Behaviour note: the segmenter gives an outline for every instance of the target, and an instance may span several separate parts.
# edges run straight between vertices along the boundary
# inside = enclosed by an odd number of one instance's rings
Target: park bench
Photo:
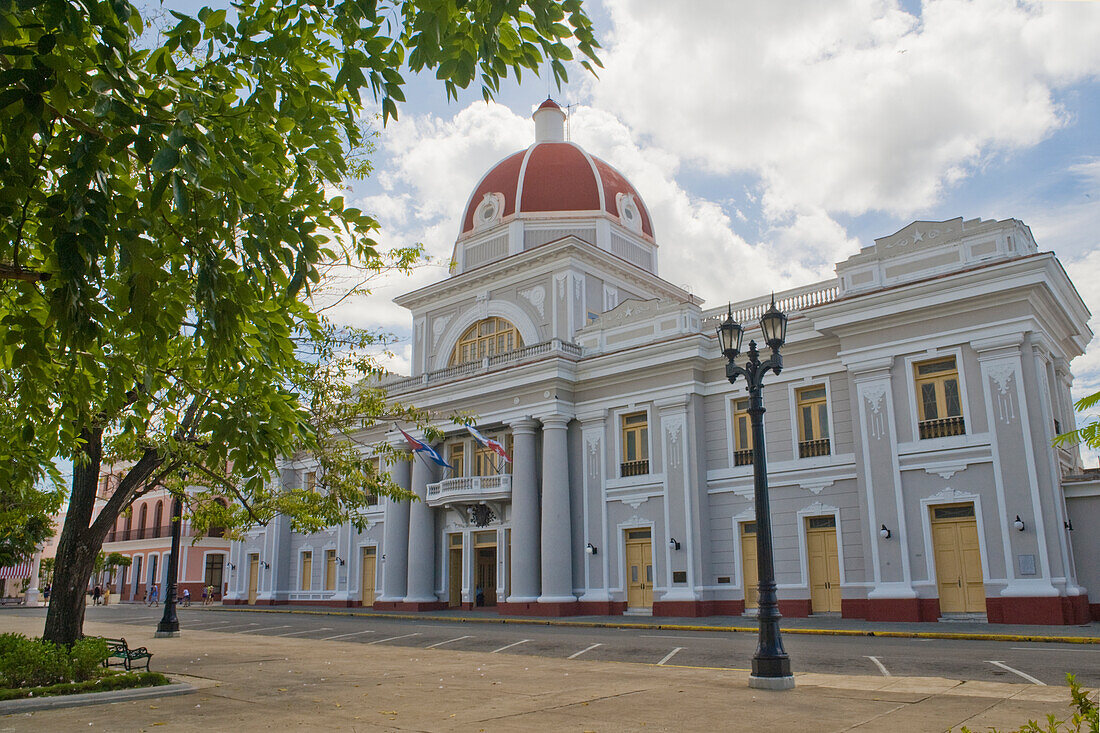
[[[104,660],[104,667],[117,666],[122,666],[128,671],[134,669],[135,663],[145,659],[144,667],[147,672],[152,654],[144,647],[133,649],[129,648],[124,638],[104,638],[110,653],[108,658]]]

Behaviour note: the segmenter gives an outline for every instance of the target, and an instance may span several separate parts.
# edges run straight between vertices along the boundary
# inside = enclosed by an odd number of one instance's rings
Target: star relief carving
[[[914,229],[913,236],[913,243],[915,244],[921,241],[923,241],[924,237],[923,233],[916,229]]]

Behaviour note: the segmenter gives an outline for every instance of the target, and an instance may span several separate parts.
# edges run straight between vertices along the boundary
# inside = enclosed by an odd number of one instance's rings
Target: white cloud
[[[779,219],[804,210],[857,214],[876,209],[906,215],[935,203],[943,189],[961,180],[986,155],[1036,144],[1065,122],[1065,114],[1053,100],[1052,89],[1100,71],[1100,53],[1094,40],[1100,32],[1100,12],[1086,4],[1021,5],[987,1],[933,0],[924,3],[919,20],[886,0],[783,3],[669,3],[658,0],[606,0],[615,29],[608,39],[600,81],[588,83],[595,105],[608,110],[661,147],[716,172],[749,171],[762,176],[765,213]]]

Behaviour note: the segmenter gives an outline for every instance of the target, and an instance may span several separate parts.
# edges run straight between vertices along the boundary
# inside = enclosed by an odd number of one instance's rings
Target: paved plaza
[[[1066,691],[1039,660],[1054,656],[1068,671],[1075,668],[1091,679],[1100,665],[1100,644],[1046,644],[1047,652],[1012,651],[1032,647],[1027,643],[830,637],[834,644],[894,643],[896,651],[867,655],[863,674],[802,671],[820,667],[818,646],[807,659],[797,656],[800,643],[827,637],[789,636],[799,687],[784,693],[748,689],[747,671],[730,666],[701,666],[705,648],[727,651],[727,665],[749,658],[754,640],[751,634],[702,635],[645,630],[474,623],[442,620],[410,621],[381,617],[180,609],[184,632],[180,639],[153,639],[155,608],[92,609],[85,629],[88,634],[120,635],[155,652],[152,668],[193,683],[198,691],[189,695],[4,716],[0,730],[267,730],[274,726],[307,730],[464,731],[791,730],[813,724],[813,731],[883,730],[940,731],[967,725],[976,730],[1017,727],[1027,719],[1068,712]],[[919,651],[903,652],[902,643],[914,650],[936,644],[952,645],[1008,667],[982,665],[1005,674],[994,676],[907,675],[901,659],[923,659]],[[0,630],[40,634],[42,618],[35,610],[0,612]],[[1018,676],[1030,671],[1039,685]]]

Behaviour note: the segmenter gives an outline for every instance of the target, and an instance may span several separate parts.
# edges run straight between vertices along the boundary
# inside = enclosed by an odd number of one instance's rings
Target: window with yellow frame
[[[622,459],[620,475],[624,477],[649,474],[648,414],[643,411],[624,415],[620,418],[621,422]]]
[[[733,416],[732,425],[734,440],[734,466],[751,465],[753,461],[753,451],[751,421],[748,411],[749,399],[740,399],[733,402]]]
[[[304,591],[312,590],[312,551],[304,551],[301,555],[301,568],[300,589]]]
[[[465,453],[465,443],[457,443],[449,446],[448,457],[448,461],[453,468],[451,475],[453,477],[461,477],[465,475],[464,465]]]
[[[317,471],[307,471],[305,475],[304,487],[306,491],[315,491],[317,486]]]
[[[798,428],[799,432],[799,457],[803,458],[829,455],[830,449],[828,411],[825,385],[817,385],[796,390]]]
[[[958,370],[955,356],[914,363],[914,380],[919,421],[919,438],[924,439],[965,434],[965,427]]]
[[[490,317],[474,324],[467,329],[458,340],[450,360],[451,366],[477,361],[486,357],[504,353],[523,347],[523,342],[517,328],[507,320],[496,317]]]

